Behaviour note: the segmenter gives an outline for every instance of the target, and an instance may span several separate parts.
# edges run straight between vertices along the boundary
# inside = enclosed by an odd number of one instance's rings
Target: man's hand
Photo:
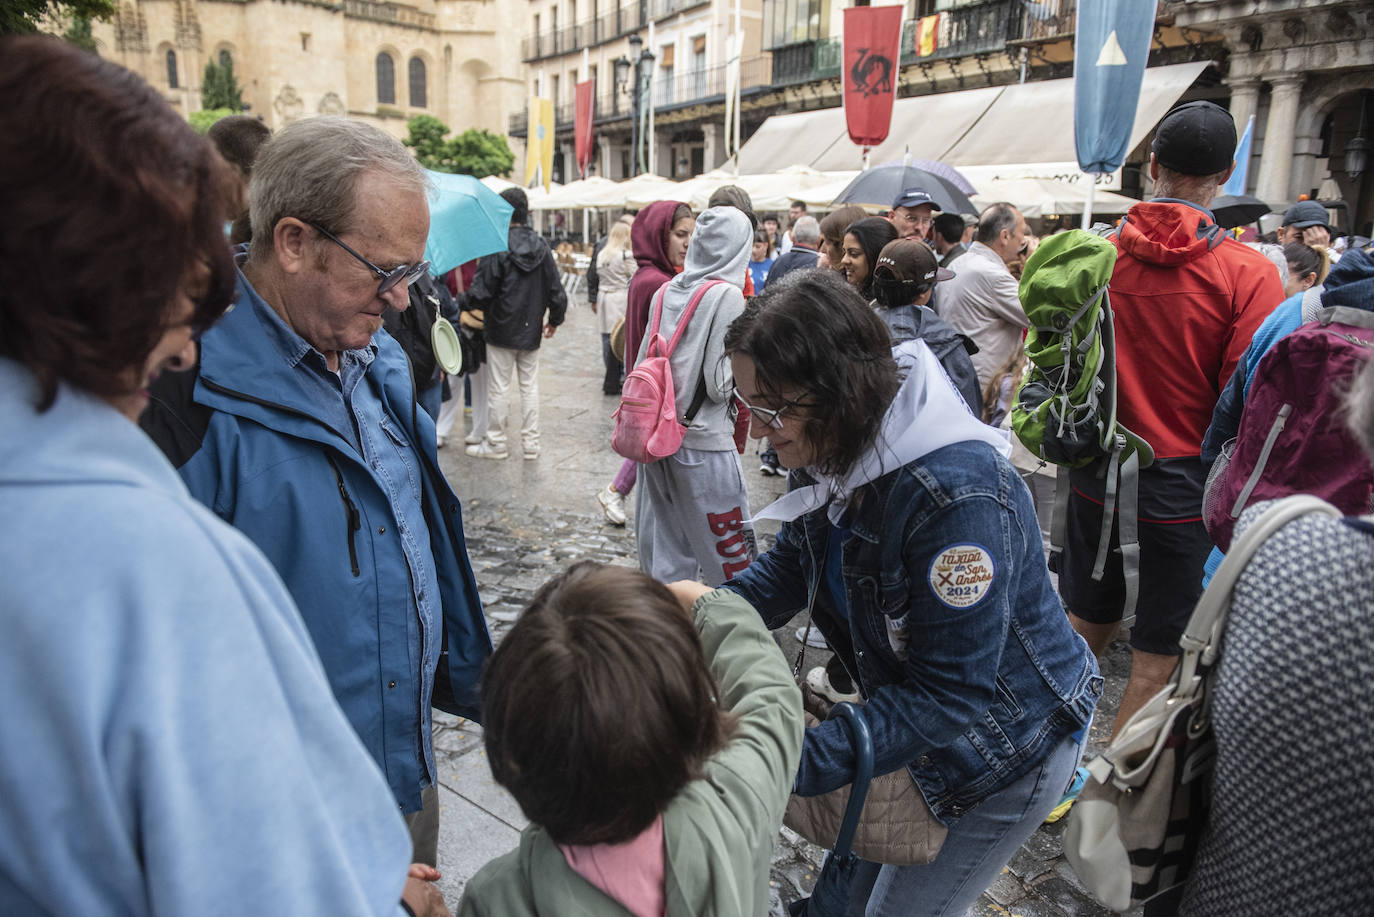
[[[690,612],[692,606],[698,598],[715,590],[698,582],[689,580],[681,580],[666,585],[669,590],[679,602],[684,610]]]
[[[431,880],[417,876],[417,869],[426,870],[437,878],[439,872],[421,864],[412,864],[403,892],[402,900],[417,917],[452,917],[441,893]]]
[[[595,301],[591,301],[590,304],[591,311],[595,314],[597,313],[597,305]]]
[[[550,324],[544,324],[543,337],[546,339],[550,339],[554,336],[557,326]]]
[[[1310,246],[1323,249],[1328,248],[1330,241],[1330,234],[1326,227],[1318,225],[1308,227],[1302,230],[1302,242]]]

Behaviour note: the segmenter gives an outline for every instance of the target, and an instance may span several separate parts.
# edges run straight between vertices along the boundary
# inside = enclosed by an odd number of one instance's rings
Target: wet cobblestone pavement
[[[455,427],[452,444],[441,452],[441,462],[463,504],[469,552],[493,638],[499,642],[538,587],[554,572],[582,559],[635,566],[632,506],[630,524],[623,528],[607,524],[594,497],[618,469],[619,459],[609,449],[611,399],[600,395],[600,346],[592,314],[580,301],[554,339],[545,343],[541,356],[542,456],[526,462],[518,455],[498,461],[467,457],[461,447],[463,431]],[[435,740],[441,788],[440,884],[451,907],[456,907],[464,883],[483,863],[515,847],[526,822],[516,803],[492,781],[481,743],[480,726],[437,713]],[[1089,917],[1110,914],[1085,893],[1062,857],[1063,822],[1040,828],[968,914],[1028,917]],[[809,892],[825,852],[784,828],[771,862],[772,915],[786,915],[786,905]],[[1091,749],[1097,748],[1120,698],[1129,651],[1119,642],[1106,663],[1107,690],[1093,731]],[[783,491],[782,479],[760,475],[752,442],[744,465],[751,492],[751,507],[760,508]],[[778,631],[780,645],[791,660],[799,648],[791,625]],[[807,666],[823,664],[826,652],[810,649]],[[771,528],[759,531],[761,550],[771,544]]]

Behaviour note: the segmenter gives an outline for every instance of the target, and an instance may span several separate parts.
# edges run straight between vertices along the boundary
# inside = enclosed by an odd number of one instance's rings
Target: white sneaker
[[[609,484],[605,489],[600,490],[597,495],[598,501],[601,505],[606,519],[613,524],[619,526],[626,526],[627,516],[625,511],[624,496],[616,490]]]
[[[437,436],[436,444],[438,449],[444,449],[447,443],[447,438],[443,436]]]
[[[805,642],[806,646],[818,649],[827,649],[828,645],[825,640],[819,629],[812,624],[808,635],[806,626],[799,627],[796,631],[796,638],[798,642]]]
[[[861,697],[857,692],[848,694],[842,693],[835,689],[829,680],[824,666],[819,666],[810,670],[806,677],[806,683],[813,693],[833,703],[847,702],[852,703],[860,703]]]
[[[475,445],[480,443],[485,439],[484,432],[474,430],[466,435],[464,441],[468,445]]]
[[[468,446],[465,451],[468,456],[491,459],[506,459],[509,453],[504,446],[497,446],[484,440],[476,444]]]
[[[540,448],[537,446],[523,446],[523,458],[526,460],[534,460],[539,458],[540,454]]]

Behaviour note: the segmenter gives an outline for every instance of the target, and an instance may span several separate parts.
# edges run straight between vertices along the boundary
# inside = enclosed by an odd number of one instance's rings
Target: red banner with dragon
[[[879,7],[852,7],[844,10],[843,31],[843,100],[848,133],[852,142],[864,148],[880,145],[888,135],[898,79],[903,6]]]

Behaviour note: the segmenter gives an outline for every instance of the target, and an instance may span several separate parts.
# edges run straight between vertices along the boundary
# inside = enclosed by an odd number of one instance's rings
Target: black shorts
[[[1160,655],[1180,655],[1178,641],[1202,592],[1203,567],[1213,545],[1200,516],[1206,469],[1197,458],[1162,459],[1141,472],[1139,525],[1140,583],[1135,619],[1129,642],[1134,649]],[[1102,580],[1094,582],[1091,576],[1099,544],[1102,521],[1102,483],[1091,468],[1072,473],[1065,549],[1059,572],[1060,594],[1069,612],[1092,623],[1112,623],[1122,620],[1125,595],[1116,521],[1112,526],[1111,546]]]

